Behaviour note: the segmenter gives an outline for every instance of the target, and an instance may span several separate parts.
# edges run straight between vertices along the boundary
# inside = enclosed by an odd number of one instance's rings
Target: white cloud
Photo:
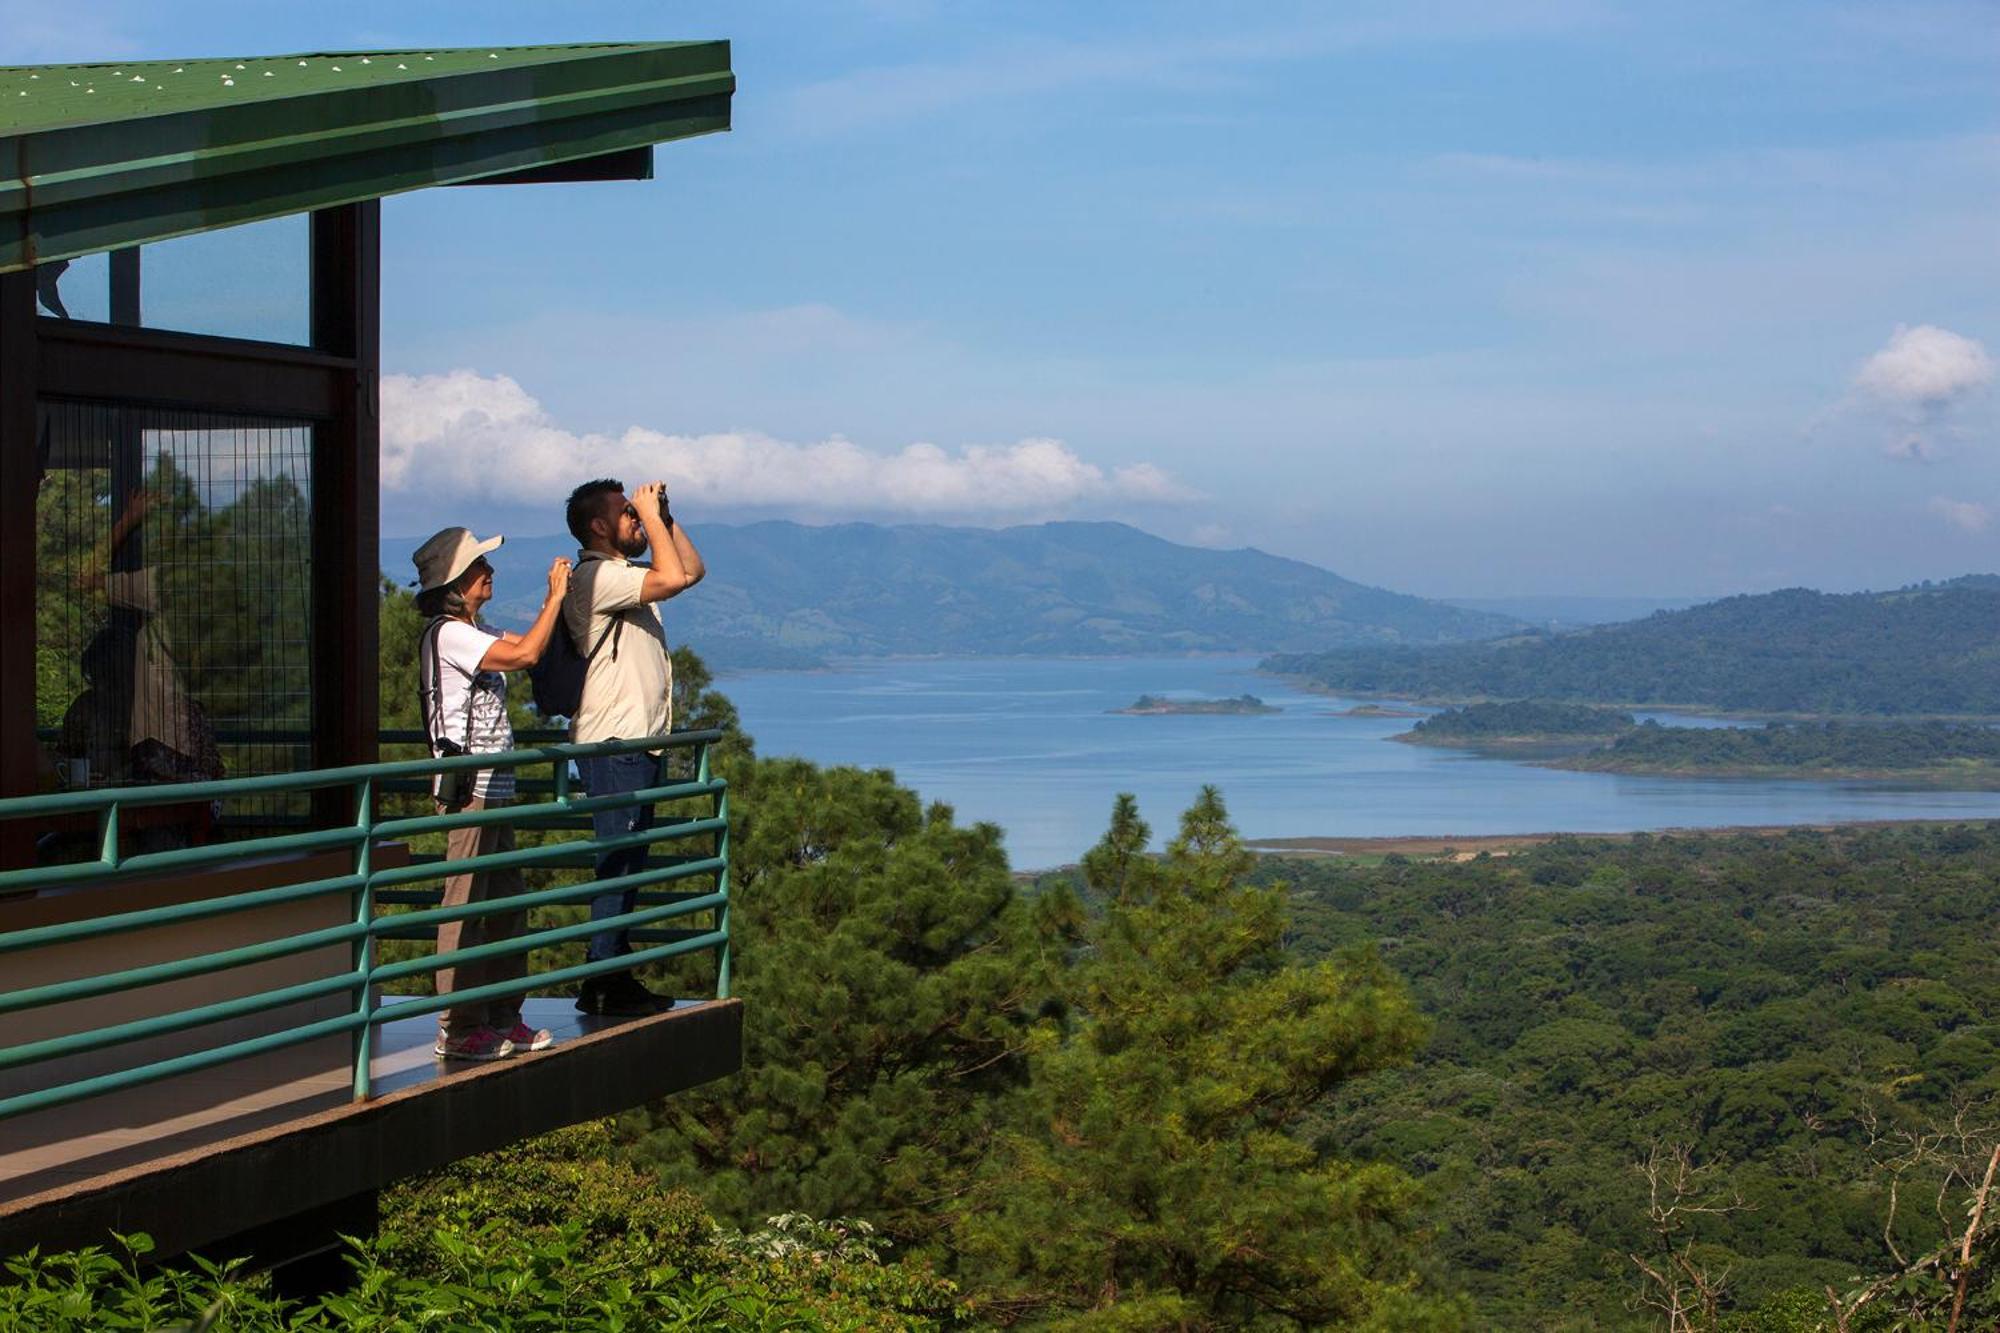
[[[1952,500],[1945,497],[1934,497],[1929,504],[1929,510],[1960,530],[1969,533],[1983,532],[1990,524],[1994,515],[1989,507],[1977,503]]]
[[[664,477],[673,496],[712,505],[771,507],[816,514],[1048,516],[1088,503],[1174,503],[1195,495],[1151,463],[1106,469],[1085,461],[1060,439],[1032,438],[1005,445],[971,445],[954,452],[920,441],[893,452],[874,452],[840,436],[802,445],[743,430],[688,436],[633,425],[617,435],[572,432],[561,427],[532,395],[510,378],[459,370],[427,376],[390,375],[383,378],[382,478],[385,489],[406,495],[437,495],[510,504],[556,503],[578,481],[603,474],[638,480]]]
[[[1893,432],[1881,452],[1896,461],[1924,464],[1939,462],[1944,455],[1937,442],[1938,436],[1962,435],[1966,411],[1971,401],[1995,381],[1995,362],[1979,340],[1932,325],[1897,326],[1887,343],[1864,362],[1853,378],[1850,394],[1834,412],[1857,411],[1885,422]]]
[[[1855,388],[1885,402],[1921,410],[1938,410],[1992,383],[1995,371],[1992,359],[1979,341],[1932,325],[1898,326],[1887,344],[1864,364],[1855,379]]]

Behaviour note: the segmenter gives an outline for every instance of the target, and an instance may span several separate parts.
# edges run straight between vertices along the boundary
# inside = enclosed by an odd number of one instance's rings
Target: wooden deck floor
[[[338,1036],[0,1122],[0,1210],[30,1197],[349,1104],[351,1092],[350,1041]],[[493,1066],[436,1060],[432,1054],[437,1018],[427,1014],[384,1024],[378,1029],[371,1070],[376,1095],[382,1096]],[[544,1059],[568,1040],[635,1020],[586,1017],[567,999],[530,999],[524,1013],[530,1026],[550,1028],[558,1041],[553,1051],[516,1056],[516,1060]],[[682,1000],[676,1009],[700,1003]]]

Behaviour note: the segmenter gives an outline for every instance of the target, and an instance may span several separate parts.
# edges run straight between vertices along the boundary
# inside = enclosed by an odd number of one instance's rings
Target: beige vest
[[[564,620],[579,654],[591,654],[577,714],[572,721],[572,739],[581,742],[663,735],[672,729],[672,669],[658,604],[640,601],[646,567],[591,551],[580,551],[564,606]]]

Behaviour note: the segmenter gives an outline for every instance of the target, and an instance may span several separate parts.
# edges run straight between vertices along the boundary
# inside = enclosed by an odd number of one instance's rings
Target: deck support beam
[[[374,763],[378,757],[379,483],[380,419],[380,203],[373,200],[315,212],[312,216],[312,339],[314,350],[344,362],[330,416],[315,427],[312,454],[312,768]],[[315,822],[325,827],[354,820],[348,792],[331,789],[315,811]]]
[[[106,1243],[108,1231],[144,1229],[155,1239],[158,1258],[207,1249],[227,1239],[561,1127],[614,1114],[738,1072],[742,1057],[742,1001],[718,999],[612,1025],[544,1052],[463,1071],[369,1102],[355,1103],[0,1206],[0,1255],[13,1255],[37,1244],[47,1253]]]
[[[36,601],[35,566],[36,500],[40,473],[36,404],[39,361],[35,307],[35,273],[29,271],[0,275],[0,535],[0,599],[0,708],[0,798],[32,794],[37,787],[35,722],[36,668],[34,625]],[[27,864],[33,851],[28,829],[14,829],[0,835],[0,867]]]

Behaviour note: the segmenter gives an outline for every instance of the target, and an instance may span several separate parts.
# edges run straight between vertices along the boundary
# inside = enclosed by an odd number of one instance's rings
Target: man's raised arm
[[[648,540],[653,567],[647,571],[641,590],[641,601],[649,603],[670,598],[699,582],[705,574],[705,565],[683,528],[665,516],[665,482],[655,481],[641,485],[631,499]]]

